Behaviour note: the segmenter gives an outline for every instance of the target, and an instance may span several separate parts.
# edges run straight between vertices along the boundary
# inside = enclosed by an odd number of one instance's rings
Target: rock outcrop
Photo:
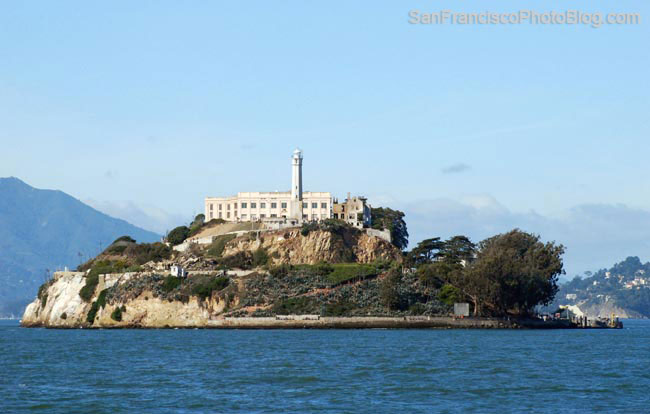
[[[354,229],[349,229],[341,234],[322,230],[312,231],[304,236],[299,229],[288,230],[269,233],[262,233],[257,237],[250,235],[245,235],[229,242],[223,252],[223,256],[229,256],[241,252],[253,252],[260,248],[265,249],[275,264],[315,264],[320,262],[335,263],[355,262],[360,263],[370,263],[378,261],[400,262],[402,258],[401,252],[390,243],[382,239]]]
[[[233,314],[244,317],[256,312],[256,316],[273,316],[275,311],[314,312],[328,310],[349,316],[369,313],[384,315],[385,307],[379,304],[377,278],[393,264],[402,261],[402,252],[385,240],[346,225],[332,228],[299,228],[267,232],[252,232],[224,241],[220,249],[212,249],[218,242],[213,240],[212,245],[193,245],[184,252],[175,252],[163,245],[137,245],[133,242],[116,242],[82,267],[83,272],[56,272],[52,280],[42,286],[36,299],[27,307],[21,322],[23,326],[38,326],[64,328],[79,327],[107,328],[118,327],[211,327]],[[180,279],[169,276],[172,265],[181,265],[190,277]],[[263,261],[251,261],[263,249]],[[239,255],[249,259],[242,261],[228,260]],[[336,264],[337,268],[322,263]],[[295,302],[284,302],[295,297]],[[285,273],[273,272],[277,268]]]
[[[124,327],[144,327],[151,328],[174,327],[204,327],[208,325],[208,321],[223,311],[227,303],[217,294],[201,300],[198,296],[190,296],[183,300],[174,300],[160,296],[153,287],[149,287],[139,290],[136,297],[113,295],[102,305],[96,305],[97,311],[93,322],[88,322],[88,315],[92,307],[99,299],[99,295],[104,291],[119,292],[120,285],[125,285],[130,281],[141,279],[147,281],[147,274],[121,274],[101,275],[99,283],[91,300],[85,303],[78,294],[86,282],[85,272],[56,272],[52,281],[47,283],[40,296],[27,306],[21,322],[22,326],[37,326],[63,328],[93,327],[97,328]],[[120,320],[116,320],[113,313],[118,307],[120,311]]]

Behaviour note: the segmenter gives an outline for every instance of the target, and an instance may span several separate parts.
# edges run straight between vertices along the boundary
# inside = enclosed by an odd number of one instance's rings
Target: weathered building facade
[[[352,198],[349,192],[345,201],[340,203],[336,200],[333,204],[332,214],[334,219],[340,219],[358,228],[370,227],[371,221],[371,209],[367,202],[367,198],[356,196]]]
[[[332,217],[332,195],[328,192],[303,192],[302,177],[302,151],[295,149],[292,158],[292,182],[290,191],[280,192],[240,192],[236,195],[228,197],[206,197],[205,202],[205,213],[206,220],[221,219],[228,221],[277,221],[283,219],[290,224],[297,224],[304,221],[317,221]]]

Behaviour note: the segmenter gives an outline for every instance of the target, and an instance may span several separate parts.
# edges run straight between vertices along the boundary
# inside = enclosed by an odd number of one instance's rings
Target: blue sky
[[[273,2],[4,2],[0,7],[0,176],[17,176],[35,187],[60,189],[111,214],[159,232],[201,210],[203,197],[244,191],[287,190],[290,184],[289,157],[295,145],[305,149],[305,190],[366,194],[372,203],[405,209],[413,242],[429,236],[464,233],[476,240],[518,226],[567,244],[566,264],[569,274],[602,267],[633,254],[650,260],[649,138],[650,51],[648,47],[650,7],[643,1],[447,1]],[[580,26],[420,26],[407,24],[409,10],[436,11],[445,8],[458,11],[512,11],[521,9],[641,12],[641,25],[593,28]]]

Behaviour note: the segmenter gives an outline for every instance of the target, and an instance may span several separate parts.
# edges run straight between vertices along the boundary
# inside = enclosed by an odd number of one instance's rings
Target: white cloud
[[[511,211],[490,196],[470,196],[460,200],[444,199],[425,200],[406,204],[400,207],[405,213],[410,235],[410,248],[422,239],[436,236],[446,238],[459,234],[467,235],[476,242],[493,235],[517,228],[539,234],[543,240],[560,242],[566,247],[565,268],[569,277],[587,270],[595,270],[610,266],[628,256],[640,256],[642,260],[647,258],[650,251],[650,211],[630,208],[624,205],[592,204],[579,205],[567,210],[556,216],[543,216],[533,211],[522,213]]]

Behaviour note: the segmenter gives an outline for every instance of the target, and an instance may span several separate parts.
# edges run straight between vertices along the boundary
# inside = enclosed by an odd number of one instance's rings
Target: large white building
[[[297,224],[303,221],[316,221],[332,217],[332,195],[328,192],[303,192],[302,177],[302,164],[303,158],[301,150],[295,149],[292,158],[292,182],[290,191],[282,192],[240,192],[236,195],[228,197],[205,197],[205,214],[206,220],[221,219],[228,221],[285,221],[290,224]]]

